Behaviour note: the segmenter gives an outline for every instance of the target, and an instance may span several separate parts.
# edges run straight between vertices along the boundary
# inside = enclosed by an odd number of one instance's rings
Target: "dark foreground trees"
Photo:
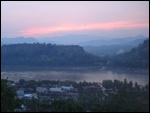
[[[52,101],[51,106],[50,104],[51,112],[83,112],[83,108],[78,102],[74,102],[74,100],[70,99],[66,99],[68,100],[56,100]]]
[[[8,87],[7,82],[7,80],[5,80],[1,79],[1,112],[13,112],[16,107],[18,107],[18,105],[15,91],[10,87]]]
[[[136,81],[134,85],[133,85],[132,81],[129,82],[125,79],[123,82],[118,80],[110,81],[112,80],[104,80],[102,83],[103,87],[107,88],[103,92],[99,91],[91,93],[88,88],[84,89],[80,94],[79,97],[79,101],[84,108],[85,111],[104,112],[149,112],[149,84],[144,86],[139,85]]]
[[[95,109],[96,111],[100,111],[105,112],[105,111],[110,112],[148,112],[149,110],[149,100],[145,100],[144,97],[145,99],[144,94],[145,96],[144,92],[142,97],[142,93],[140,97],[139,94],[135,92],[128,92],[125,90],[121,90],[123,91],[119,91],[116,95],[111,95],[103,104],[99,105],[99,109]]]

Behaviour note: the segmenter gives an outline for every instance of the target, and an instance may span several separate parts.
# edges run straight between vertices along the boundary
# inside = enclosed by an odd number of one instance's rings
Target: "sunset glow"
[[[148,28],[148,24],[139,24],[128,22],[114,22],[110,23],[100,23],[94,24],[80,25],[76,25],[72,24],[68,25],[66,24],[67,25],[63,24],[65,25],[51,27],[45,28],[33,28],[28,30],[24,30],[19,33],[26,36],[29,35],[27,36],[38,34],[50,34],[60,32],[78,31],[83,30],[95,30],[97,29],[102,30],[100,29],[104,30],[108,30],[117,29],[124,28],[128,29],[135,28]]]
[[[2,29],[1,31],[2,37],[16,37],[21,36],[26,37],[30,36],[40,38],[45,37],[49,37],[55,35],[76,34],[84,34],[93,35],[104,36],[112,36],[114,33],[114,37],[119,36],[127,36],[144,35],[149,36],[149,2],[145,1],[120,1],[116,2],[110,1],[104,2],[106,1],[92,1],[77,1],[69,2],[65,1],[65,2],[61,1],[57,2],[53,1],[41,1],[37,2],[31,1],[24,1],[20,2],[16,1],[2,1],[1,10],[2,14],[1,15],[1,25]]]

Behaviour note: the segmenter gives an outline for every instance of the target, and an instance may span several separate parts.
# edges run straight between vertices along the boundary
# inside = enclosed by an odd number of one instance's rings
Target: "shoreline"
[[[60,67],[43,66],[26,66],[20,65],[22,66],[10,65],[12,66],[8,65],[10,66],[1,66],[1,72],[13,72],[11,71],[15,72],[14,71],[18,72],[33,71],[38,71],[36,72],[45,71],[63,71],[76,72],[80,71],[78,72],[93,72],[102,71],[100,72],[105,71],[111,71],[115,73],[124,73],[129,72],[127,73],[142,74],[148,74],[149,76],[149,69],[133,68],[124,68],[120,67],[122,68],[118,67],[120,68],[112,67],[108,67],[102,66],[104,67],[96,66],[90,66],[84,67],[74,66],[66,67],[62,67],[58,66]]]
[[[110,67],[112,68],[108,67],[107,70],[109,70],[120,73],[125,72],[137,74],[148,74],[149,76],[149,69],[135,68],[114,68]]]

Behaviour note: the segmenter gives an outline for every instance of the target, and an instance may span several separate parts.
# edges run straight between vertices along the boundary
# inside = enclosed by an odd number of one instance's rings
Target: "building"
[[[25,98],[31,99],[32,98],[32,94],[25,94],[24,97]]]
[[[50,91],[53,92],[62,92],[62,88],[50,88]]]
[[[62,86],[60,87],[50,88],[50,91],[53,92],[67,92],[65,91],[69,92],[74,88],[71,86]]]
[[[36,90],[37,93],[42,93],[47,92],[47,88],[41,87],[37,87]]]
[[[38,99],[38,95],[35,93],[33,93],[32,96],[33,97],[36,99]]]
[[[24,94],[24,90],[20,89],[16,91],[17,95],[19,96],[23,96]]]
[[[38,97],[36,93],[32,93],[34,94],[26,94],[25,93],[24,98],[32,99],[32,97],[36,99],[38,99]]]

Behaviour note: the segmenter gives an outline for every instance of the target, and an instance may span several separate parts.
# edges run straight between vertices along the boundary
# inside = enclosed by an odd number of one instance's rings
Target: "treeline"
[[[83,89],[79,97],[79,102],[83,107],[86,110],[84,111],[99,112],[143,112],[148,112],[149,110],[149,84],[144,86],[144,87],[140,85],[137,82],[133,83],[132,81],[128,82],[125,78],[124,81],[114,80],[115,81],[109,80],[103,80],[102,85],[105,89],[106,88],[104,92],[102,87],[101,91],[96,89],[91,87],[86,88],[82,87]],[[84,86],[92,86],[91,83],[85,82],[81,84],[87,84]]]
[[[2,63],[2,67],[4,65],[20,65],[39,66],[97,66],[101,64],[102,65],[106,64],[106,59],[101,58],[93,55],[84,51],[83,48],[76,45],[53,45],[49,43],[50,44],[38,44],[40,43],[29,44],[23,43],[25,44],[18,44],[4,45],[1,47],[2,53],[1,59]]]
[[[147,68],[148,70],[149,66],[149,39],[146,40],[141,44],[138,45],[138,47],[134,48],[129,52],[124,53],[117,55],[115,55],[110,59],[109,66],[118,67],[136,68]]]

